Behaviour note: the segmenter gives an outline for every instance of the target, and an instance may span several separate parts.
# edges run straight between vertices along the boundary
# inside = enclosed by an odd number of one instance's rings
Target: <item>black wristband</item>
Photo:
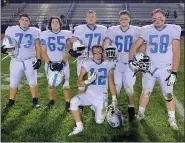
[[[177,75],[177,72],[173,72],[172,70],[171,74]]]

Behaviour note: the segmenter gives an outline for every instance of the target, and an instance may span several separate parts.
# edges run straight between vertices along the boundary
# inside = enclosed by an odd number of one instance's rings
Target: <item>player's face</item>
[[[94,25],[96,22],[96,17],[95,13],[89,13],[88,15],[87,13],[86,20],[87,24],[90,25]]]
[[[96,60],[101,60],[102,58],[103,53],[101,48],[94,48],[93,51],[93,58]]]
[[[125,15],[121,15],[119,19],[120,23],[121,28],[122,27],[126,27],[129,26],[130,19],[128,15],[124,14]]]
[[[19,21],[20,27],[23,28],[28,28],[28,27],[30,23],[29,18],[25,17],[21,17]]]
[[[154,14],[153,13],[152,20],[154,25],[158,28],[163,27],[165,22],[165,18],[163,14],[159,12]]]
[[[51,23],[51,27],[52,31],[59,31],[60,29],[60,24],[58,19],[52,19]]]

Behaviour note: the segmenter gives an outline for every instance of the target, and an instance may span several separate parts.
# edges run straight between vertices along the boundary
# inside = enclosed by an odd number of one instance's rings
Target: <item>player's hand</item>
[[[77,52],[79,51],[73,51],[75,50],[71,49],[70,48],[69,53],[72,57],[78,58],[77,57],[82,55],[82,53]]]
[[[116,108],[117,104],[117,100],[116,95],[113,95],[112,98],[112,103],[114,110]]]
[[[173,72],[173,70],[170,75],[165,81],[167,81],[167,86],[171,86],[175,84],[176,84],[177,74],[177,72]]]
[[[37,69],[39,69],[41,65],[41,59],[37,59],[37,61],[33,66],[34,70]]]
[[[134,71],[139,69],[139,65],[135,62],[132,60],[130,60],[129,63],[131,69],[134,70]]]
[[[90,84],[94,81],[96,80],[97,76],[96,72],[91,73],[90,71],[88,74],[88,79],[83,82],[87,85]]]
[[[57,69],[58,63],[52,63],[50,60],[48,64],[48,65],[51,70],[52,71],[56,71]]]
[[[57,71],[59,71],[59,72],[63,69],[66,64],[63,60],[61,63],[57,64]]]

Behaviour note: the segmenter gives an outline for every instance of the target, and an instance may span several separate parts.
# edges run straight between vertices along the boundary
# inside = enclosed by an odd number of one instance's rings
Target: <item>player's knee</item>
[[[85,90],[85,86],[83,87],[78,87],[78,90],[82,92],[86,91]]]
[[[28,81],[28,83],[30,87],[34,87],[37,86],[37,80],[32,79]]]
[[[17,81],[14,81],[10,82],[10,88],[18,88],[19,82]]]
[[[103,120],[101,120],[97,119],[96,122],[97,124],[101,124],[105,121]]]
[[[165,100],[168,102],[170,102],[173,98],[173,93],[166,93],[163,95]]]
[[[142,96],[149,97],[151,95],[151,91],[150,91],[146,89],[142,89]]]
[[[70,89],[69,80],[65,80],[64,84],[63,85],[63,89],[66,90],[64,89],[69,90]]]
[[[133,95],[134,93],[134,91],[133,86],[131,86],[127,85],[125,89],[126,94],[129,96]]]
[[[77,96],[75,96],[71,99],[70,104],[70,109],[73,110],[78,110],[79,109],[80,101],[79,97]]]

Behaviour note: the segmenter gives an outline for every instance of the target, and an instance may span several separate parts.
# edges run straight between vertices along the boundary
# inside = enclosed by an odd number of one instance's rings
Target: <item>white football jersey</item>
[[[119,63],[120,62],[128,63],[128,58],[130,49],[135,40],[137,40],[139,37],[141,30],[141,28],[137,26],[134,26],[130,25],[128,29],[125,31],[123,31],[121,27],[119,26],[121,25],[119,25],[115,26],[109,27],[106,33],[106,38],[111,40],[111,42],[115,44],[117,46],[118,50],[118,55],[117,59]]]
[[[165,24],[164,28],[161,30],[156,29],[152,23],[151,25],[147,25],[142,27],[142,31],[140,37],[141,38],[146,42],[146,53],[151,59],[151,63],[153,67],[158,68],[164,67],[167,65],[173,64],[172,63],[173,56],[172,49],[172,41],[176,39],[176,40],[180,40],[181,28],[180,26],[171,24]]]
[[[21,29],[20,26],[16,25],[18,26],[10,26],[6,29],[5,34],[5,35],[10,37],[16,40],[18,49],[18,53],[17,53],[19,58],[22,60],[28,59],[34,57],[35,57],[36,53],[35,46],[35,40],[39,40],[40,30],[38,28],[34,27],[30,27],[26,30]]]
[[[87,72],[96,72],[97,76],[96,80],[88,86],[86,92],[88,92],[94,95],[98,95],[96,96],[102,95],[102,93],[107,93],[108,85],[108,76],[110,69],[114,68],[113,67],[113,63],[106,60],[105,60],[98,64],[91,58],[90,58],[87,60],[83,61],[82,67],[84,67]]]
[[[82,25],[80,25],[75,27],[74,30],[73,36],[77,38],[80,42],[88,47],[88,52],[89,50],[91,54],[91,49],[93,45],[97,44],[102,45],[103,43],[104,38],[105,40],[105,36],[107,28],[105,26],[96,24],[93,30],[86,24]]]
[[[61,31],[57,33],[53,33],[52,31],[49,30],[41,32],[41,36],[40,37],[41,41],[41,45],[45,45],[47,48],[47,55],[48,55],[50,60],[53,62],[58,62],[62,61],[63,57],[64,56],[66,52],[65,49],[66,45],[71,37],[72,37],[72,32],[67,30],[61,30]]]

